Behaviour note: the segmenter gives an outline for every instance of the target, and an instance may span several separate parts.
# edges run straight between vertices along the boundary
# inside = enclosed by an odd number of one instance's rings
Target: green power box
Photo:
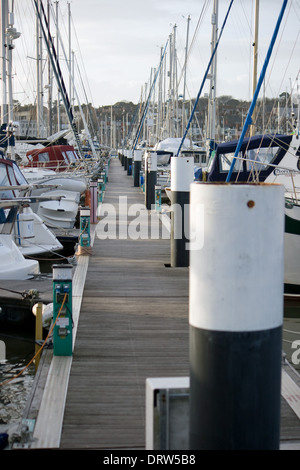
[[[87,207],[80,210],[80,246],[85,247],[90,247],[91,240],[90,237],[90,208]]]
[[[68,265],[61,264],[52,266],[53,272],[53,322],[55,322],[53,333],[53,352],[55,356],[72,356],[72,341],[73,337],[72,332],[73,327],[72,308],[72,265]]]

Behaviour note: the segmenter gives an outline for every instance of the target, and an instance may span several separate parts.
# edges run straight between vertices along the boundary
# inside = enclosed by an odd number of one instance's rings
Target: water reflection
[[[5,360],[1,355],[0,368],[0,384],[5,383],[0,388],[0,429],[3,433],[9,424],[9,426],[19,423],[22,419],[26,403],[33,384],[35,372],[35,368],[34,364],[30,365],[20,376],[12,381],[9,381],[21,372],[30,361],[34,354],[35,347],[33,339],[30,336],[22,337],[0,334],[0,340],[5,346]]]

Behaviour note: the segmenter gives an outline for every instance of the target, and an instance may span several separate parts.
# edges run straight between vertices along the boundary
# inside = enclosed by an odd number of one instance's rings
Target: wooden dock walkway
[[[110,204],[120,231],[115,239],[104,239],[102,225],[95,226],[92,255],[79,257],[77,269],[73,283],[76,293],[73,306],[74,324],[74,352],[71,358],[53,357],[39,406],[31,448],[90,449],[145,449],[145,383],[147,378],[168,377],[187,377],[189,373],[188,269],[184,268],[170,269],[170,239],[133,239],[123,236],[132,222],[132,233],[136,233],[135,219],[131,216],[125,217],[120,206],[120,196],[123,203],[126,197],[128,207],[133,204],[144,204],[144,196],[140,189],[133,187],[133,179],[126,174],[118,159],[112,159],[105,196],[105,205]],[[299,448],[300,437],[299,380],[297,374],[292,381],[288,365],[284,365],[284,382],[282,398],[282,448]],[[157,213],[152,215],[152,221],[161,230],[163,225]],[[150,214],[141,220],[141,231],[148,225]],[[28,417],[34,417],[28,410]]]

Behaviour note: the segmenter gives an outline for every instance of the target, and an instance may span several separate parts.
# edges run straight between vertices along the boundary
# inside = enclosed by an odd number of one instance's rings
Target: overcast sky
[[[68,2],[71,6],[72,24],[72,45],[81,75],[81,82],[76,79],[81,102],[85,102],[83,87],[89,101],[98,106],[113,104],[123,100],[139,102],[142,88],[150,79],[151,69],[158,66],[161,52],[176,24],[176,42],[178,61],[178,75],[181,75],[184,59],[187,31],[187,19],[190,14],[189,45],[193,44],[190,52],[187,70],[187,93],[189,97],[196,97],[211,55],[211,17],[214,0],[70,0],[59,0],[59,7],[62,17],[60,21],[61,36],[66,38]],[[239,99],[251,99],[252,64],[254,28],[254,0],[234,0],[218,49],[217,95],[231,95]],[[284,91],[290,92],[291,83],[295,84],[299,70],[300,44],[299,32],[300,28],[300,0],[289,0],[268,70],[269,81],[266,85],[266,94],[271,97],[277,96]],[[29,86],[29,76],[31,72],[34,77],[34,60],[27,58],[34,54],[34,46],[29,46],[32,35],[34,13],[32,0],[15,0],[15,25],[22,33],[22,37],[16,41],[16,71],[19,75],[14,82],[22,102],[21,82],[24,88]],[[260,0],[259,47],[258,74],[260,73],[279,13],[283,3],[283,0]],[[218,26],[220,31],[231,0],[219,0]],[[17,68],[17,64],[21,61],[25,69],[25,58],[31,62],[29,73]],[[32,97],[28,87],[25,93]],[[24,75],[28,80],[24,86]],[[30,86],[34,94],[34,85]]]

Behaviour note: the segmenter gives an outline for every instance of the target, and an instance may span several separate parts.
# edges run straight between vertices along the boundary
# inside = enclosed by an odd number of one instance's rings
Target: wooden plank
[[[145,449],[145,380],[150,377],[186,377],[189,373],[188,268],[168,268],[170,253],[170,241],[166,239],[100,239],[101,233],[93,226],[93,247],[91,255],[79,257],[73,281],[74,346],[72,359],[68,365],[57,364],[56,369],[67,376],[63,384],[60,378],[55,380],[54,362],[45,391],[49,389],[41,409],[45,409],[44,415],[37,424],[35,435],[44,433],[43,439],[35,442],[36,446],[67,449]],[[117,160],[111,163],[111,172],[105,195],[105,201],[115,207],[118,224],[124,221],[118,201],[119,196],[127,196],[128,204],[143,203],[144,197],[139,188],[133,188],[131,178],[127,176]],[[294,390],[286,371],[283,375],[281,446],[286,449],[300,441],[299,417],[289,405],[285,398]],[[58,409],[51,411],[55,400],[62,399]],[[47,413],[51,414],[51,421],[46,419]],[[162,217],[156,213],[157,221]],[[127,218],[127,224],[133,219]]]
[[[59,448],[65,402],[71,365],[72,363],[72,356],[66,357],[53,356],[45,387],[39,414],[36,421],[31,448],[34,449]]]
[[[282,395],[294,412],[297,416],[299,419],[300,417],[300,389],[298,386],[287,373],[283,368],[282,373],[282,392],[281,390]]]
[[[186,375],[188,371],[188,268],[172,271],[164,266],[169,260],[170,241],[164,240],[98,239],[97,228],[85,286],[71,372],[60,448],[144,448],[145,408],[145,382],[147,377],[159,374],[163,376],[178,374]],[[104,201],[115,205],[117,214],[119,210],[118,199],[120,194],[126,194],[131,203],[143,202],[143,195],[139,189],[131,187],[131,180],[122,175],[119,168],[113,168]],[[113,189],[114,177],[118,189]]]
[[[65,404],[72,361],[74,357],[57,356],[53,356],[49,369],[45,386],[39,405],[34,432],[32,438],[31,448],[59,448],[60,443]],[[72,282],[72,297],[73,335],[73,349],[75,344],[83,291],[89,260],[89,256],[85,255],[79,257]],[[94,231],[92,228],[91,235],[92,243],[94,239]]]

